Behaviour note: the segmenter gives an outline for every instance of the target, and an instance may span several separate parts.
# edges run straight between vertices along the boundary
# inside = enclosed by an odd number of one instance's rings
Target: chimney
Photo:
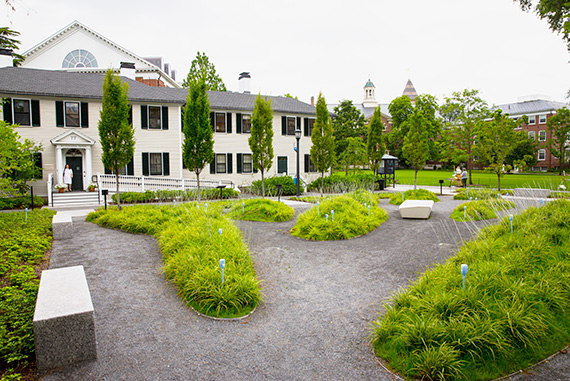
[[[249,72],[243,72],[239,74],[239,80],[238,78],[239,86],[239,92],[241,93],[250,94],[251,92],[251,77]]]
[[[120,65],[120,70],[119,75],[122,76],[126,77],[130,79],[135,80],[135,71],[136,73],[135,65],[134,63],[126,62],[121,62]]]
[[[12,67],[13,65],[13,59],[12,54],[13,50],[9,49],[0,48],[0,68],[5,67]]]
[[[314,96],[311,96],[311,106],[312,106],[316,105],[314,103]]]

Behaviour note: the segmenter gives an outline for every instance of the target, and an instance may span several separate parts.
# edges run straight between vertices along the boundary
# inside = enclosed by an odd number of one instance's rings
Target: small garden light
[[[320,202],[317,202],[317,208],[318,216],[320,216]]]
[[[326,214],[325,216],[327,223],[328,221],[328,214]]]
[[[220,237],[222,234],[222,228],[218,228],[220,229],[218,230]]]
[[[205,211],[207,212],[208,207],[208,203],[205,203]]]
[[[28,208],[25,208],[25,221],[27,224],[28,216]]]
[[[510,224],[511,228],[511,235],[513,232],[513,215],[509,215]]]
[[[463,289],[465,289],[465,285],[466,275],[468,271],[468,265],[466,264],[461,264],[461,271],[463,278]]]
[[[331,210],[331,218],[333,222],[334,220],[334,210]]]
[[[220,266],[222,273],[222,285],[224,282],[224,275],[225,263],[225,259],[220,259]]]
[[[466,220],[466,210],[467,206],[465,204],[464,206],[464,217]]]
[[[245,204],[243,200],[242,203],[242,213],[246,212],[245,211],[245,210],[244,207],[245,209]]]
[[[369,204],[367,208],[368,210],[368,214],[370,217],[370,206]]]

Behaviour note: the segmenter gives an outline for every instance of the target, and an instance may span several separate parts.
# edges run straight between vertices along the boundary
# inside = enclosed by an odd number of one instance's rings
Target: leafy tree
[[[509,171],[512,168],[506,164],[506,158],[513,150],[516,144],[516,135],[515,128],[519,127],[522,120],[516,120],[509,118],[508,114],[502,114],[501,110],[498,110],[493,113],[491,120],[481,125],[477,132],[478,141],[475,147],[475,153],[480,157],[480,162],[497,175],[498,181],[498,190],[500,190],[500,179],[503,174]]]
[[[406,134],[407,136],[408,129],[408,125],[405,123],[409,117],[413,114],[414,110],[413,106],[409,97],[405,95],[403,95],[391,101],[388,107],[392,120],[392,126],[386,137],[387,145],[387,149],[390,151],[391,155],[401,158],[403,157],[402,152],[402,148]]]
[[[340,157],[347,147],[347,143],[346,139],[349,137],[360,138],[364,141],[367,131],[365,118],[361,111],[356,108],[350,100],[344,100],[334,108],[334,113],[335,115],[332,122],[336,144],[335,152],[337,157]]]
[[[330,167],[334,165],[335,159],[335,138],[332,125],[326,103],[325,99],[321,93],[319,93],[316,106],[316,119],[313,126],[311,137],[312,145],[310,151],[310,157],[317,171],[321,173],[321,196],[323,195],[324,179],[324,174]]]
[[[22,141],[16,129],[17,125],[10,125],[3,121],[0,121],[0,152],[0,194],[4,197],[12,197],[25,194],[29,188],[28,182],[32,180],[37,170],[33,156],[33,154],[41,151],[41,146],[28,139]]]
[[[104,166],[112,170],[116,176],[116,194],[118,209],[121,211],[119,187],[119,169],[127,165],[134,155],[135,142],[133,125],[129,123],[130,106],[128,100],[128,91],[129,87],[127,83],[122,83],[121,78],[110,69],[106,72],[106,75],[103,87],[102,110],[100,112],[100,120],[98,124],[98,129],[102,150],[102,161]]]
[[[539,143],[534,139],[528,136],[527,132],[523,131],[519,131],[515,133],[515,139],[513,143],[513,149],[510,154],[507,155],[505,159],[505,163],[511,166],[525,169],[526,168],[537,164],[537,152],[539,148]]]
[[[546,19],[552,31],[562,34],[564,40],[567,44],[569,51],[570,49],[570,23],[569,19],[570,15],[570,2],[563,0],[540,0],[536,1],[530,0],[513,0],[519,2],[522,9],[527,12],[533,10],[537,14],[540,19]]]
[[[298,100],[298,97],[296,96],[292,96],[291,94],[287,93],[283,95],[285,96],[283,97],[290,98]]]
[[[206,165],[214,160],[213,142],[213,133],[210,120],[210,108],[207,90],[207,86],[203,81],[199,80],[191,82],[188,93],[183,118],[183,132],[184,136],[183,151],[183,157],[184,163],[187,168],[195,173],[197,181],[198,199],[200,202],[200,182],[199,177],[201,172]]]
[[[13,38],[20,35],[20,33],[16,31],[12,30],[7,27],[0,27],[0,48],[13,50],[12,57],[13,55],[13,66],[20,66],[24,59],[22,55],[16,53],[21,43],[20,41]]]
[[[344,166],[346,175],[348,175],[349,166],[353,166],[354,173],[356,173],[356,166],[365,164],[367,161],[367,153],[366,146],[361,138],[350,137],[346,139],[347,143],[347,147],[342,153],[339,159],[340,163]]]
[[[374,190],[376,179],[376,173],[377,173],[384,154],[386,150],[383,135],[384,126],[381,119],[381,110],[379,105],[375,110],[368,126],[367,149],[368,158],[370,166],[373,171],[373,175],[372,190]]]
[[[204,53],[200,53],[198,50],[196,57],[192,62],[191,67],[187,76],[182,85],[184,87],[189,87],[192,82],[197,82],[201,81],[206,84],[207,90],[216,91],[227,91],[226,87],[221,78],[216,72],[214,64],[210,62],[208,56]]]
[[[560,175],[564,169],[564,166],[567,162],[567,152],[568,141],[570,138],[570,111],[565,107],[558,110],[556,114],[547,119],[547,128],[551,135],[550,139],[548,141],[548,147],[552,155],[558,158],[559,162],[559,171]]]
[[[404,139],[404,143],[402,149],[403,156],[407,161],[411,168],[415,170],[414,189],[417,189],[417,172],[424,167],[429,156],[429,140],[428,133],[426,126],[428,123],[425,116],[417,108],[415,111],[408,119],[405,123],[408,132]]]
[[[476,139],[476,134],[477,126],[485,120],[489,118],[490,113],[486,102],[480,98],[478,90],[468,90],[466,89],[461,92],[454,92],[451,98],[446,98],[444,105],[441,108],[441,114],[445,122],[445,127],[444,129],[448,144],[444,150],[442,150],[442,155],[454,164],[466,163],[469,179],[469,185],[473,184],[471,174],[474,156],[473,150]]]
[[[264,173],[271,168],[273,161],[273,111],[271,107],[271,99],[264,100],[259,93],[255,103],[253,114],[251,120],[251,125],[250,136],[248,140],[249,145],[252,152],[252,156],[253,168],[260,171],[262,183],[262,196],[265,197],[265,190]]]

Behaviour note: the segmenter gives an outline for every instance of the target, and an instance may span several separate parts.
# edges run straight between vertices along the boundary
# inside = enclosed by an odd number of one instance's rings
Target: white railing
[[[192,179],[160,177],[140,176],[135,176],[119,175],[119,186],[121,192],[143,192],[147,190],[189,190],[197,188],[197,181]],[[111,192],[115,192],[116,188],[116,175],[98,174],[97,180],[99,191],[103,189],[107,189]],[[200,184],[201,188],[215,188],[221,185],[224,185],[229,188],[234,188],[233,182],[228,180],[200,180]]]
[[[54,206],[53,205],[53,174],[51,173],[48,174],[47,187],[48,205]]]

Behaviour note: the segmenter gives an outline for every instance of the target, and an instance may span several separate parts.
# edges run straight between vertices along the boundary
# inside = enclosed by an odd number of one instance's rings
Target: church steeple
[[[403,92],[403,95],[405,95],[409,97],[412,102],[414,102],[416,97],[418,96],[417,92],[416,92],[415,88],[410,79],[408,79],[408,81]]]
[[[374,107],[374,108],[378,106],[378,103],[375,98],[375,87],[373,83],[372,83],[370,79],[369,78],[363,89],[364,89],[364,94],[363,107],[367,108],[368,107]]]

